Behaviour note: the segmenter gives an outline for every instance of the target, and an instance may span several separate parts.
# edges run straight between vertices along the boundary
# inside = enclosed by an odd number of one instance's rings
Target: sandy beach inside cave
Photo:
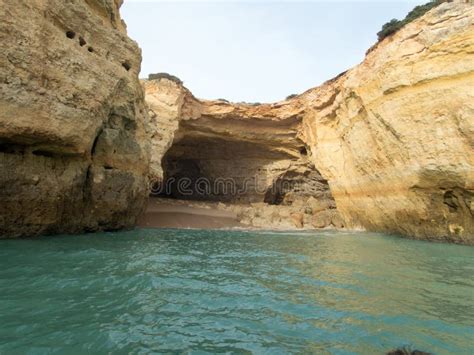
[[[217,203],[210,203],[202,204],[185,201],[162,198],[150,198],[145,212],[140,219],[138,223],[139,227],[152,228],[185,228],[208,229],[226,229],[244,226],[239,222],[235,212],[221,210],[217,208]]]

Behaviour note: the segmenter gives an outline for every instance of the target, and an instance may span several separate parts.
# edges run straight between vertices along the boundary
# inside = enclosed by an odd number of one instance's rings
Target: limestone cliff
[[[119,15],[120,0],[50,0],[20,1],[0,0],[0,237],[11,237],[115,229],[132,226],[143,209],[148,190],[148,139],[145,133],[146,112],[138,76],[141,60],[140,51],[136,43],[129,39]]]
[[[307,105],[304,121],[306,141],[311,148],[314,163],[328,181],[340,212],[350,227],[361,226],[369,230],[398,233],[414,237],[465,243],[474,243],[474,26],[474,6],[463,2],[443,3],[381,43],[369,53],[363,63],[338,78],[304,94],[299,100]]]
[[[151,158],[152,164],[151,174],[159,191],[155,191],[157,195],[190,200],[221,202],[218,207],[232,210],[238,214],[241,222],[249,226],[272,228],[307,228],[335,226],[342,227],[342,221],[336,210],[327,182],[317,171],[308,156],[306,146],[299,136],[302,124],[302,106],[285,104],[269,106],[265,105],[234,104],[219,100],[198,100],[178,82],[163,78],[143,81],[146,100],[150,109],[152,150]],[[180,184],[188,180],[188,189],[180,189]]]
[[[296,225],[322,227],[329,225],[342,225],[338,215],[333,222],[328,215],[338,210],[348,227],[400,234],[418,238],[474,244],[473,198],[474,194],[474,9],[472,5],[457,1],[442,4],[380,43],[369,52],[363,63],[334,79],[291,99],[273,104],[254,105],[198,100],[179,84],[164,79],[146,81],[144,85],[159,140],[153,153],[155,176],[162,179],[161,161],[172,176],[209,177],[215,179],[220,176],[232,177],[239,184],[245,177],[257,176],[262,188],[260,192],[240,196],[241,201],[286,205],[314,203],[305,215],[292,215]],[[300,182],[289,189],[269,190],[276,182],[289,179]],[[217,194],[212,200],[236,202],[234,198]],[[266,218],[259,225],[270,227]],[[187,198],[172,191],[177,198]]]
[[[137,78],[141,59],[137,45],[129,39],[118,11],[122,0],[41,0],[16,2],[0,0],[0,238],[115,229],[133,226],[144,207],[150,177],[154,181],[155,193],[165,197],[217,202],[239,214],[243,224],[269,228],[347,227],[402,234],[418,238],[474,244],[474,7],[462,0],[442,4],[376,45],[361,64],[320,86],[288,100],[272,104],[255,105],[197,99],[173,77],[158,77],[143,82],[148,108],[144,104],[143,91]],[[183,179],[189,186],[178,185]]]

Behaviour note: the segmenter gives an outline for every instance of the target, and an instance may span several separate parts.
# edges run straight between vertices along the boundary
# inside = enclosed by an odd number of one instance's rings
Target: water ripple
[[[0,353],[20,352],[41,353],[123,352],[128,353],[179,352],[203,354],[219,352],[273,354],[302,353],[381,353],[404,344],[435,353],[469,354],[474,340],[474,302],[473,295],[474,247],[434,244],[364,233],[255,232],[241,231],[137,230],[130,232],[22,240],[0,241]]]

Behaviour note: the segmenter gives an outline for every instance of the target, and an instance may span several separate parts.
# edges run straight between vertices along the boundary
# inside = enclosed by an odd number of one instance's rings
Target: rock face
[[[148,190],[148,138],[145,131],[146,112],[138,76],[141,59],[140,51],[135,42],[129,39],[119,15],[120,0],[53,0],[19,1],[0,0],[0,237],[34,236],[41,234],[66,233],[116,229],[133,226],[143,209]]]
[[[148,108],[144,104],[142,87],[137,79],[141,60],[138,46],[129,39],[118,11],[122,0],[40,0],[19,2],[0,0],[0,238],[116,229],[133,226],[144,207],[150,177],[154,181],[155,194],[169,198],[212,203],[239,216],[241,223],[262,228],[299,228],[346,227],[401,234],[417,238],[474,244],[474,6],[463,1],[444,3],[372,48],[363,63],[320,86],[288,100],[272,104],[239,104],[218,100],[197,100],[174,76],[156,75],[143,82]]]
[[[460,1],[442,4],[380,43],[370,51],[363,63],[321,86],[285,101],[265,105],[233,104],[221,101],[199,101],[177,83],[165,79],[145,81],[146,98],[163,141],[155,143],[161,147],[152,152],[156,177],[163,178],[161,161],[165,170],[164,179],[189,177],[194,181],[204,176],[212,181],[220,177],[233,177],[239,187],[246,176],[257,176],[261,190],[236,197],[219,193],[205,195],[208,200],[250,204],[251,208],[241,205],[242,218],[252,225],[272,227],[271,221],[292,221],[293,225],[301,227],[347,226],[353,228],[400,234],[416,238],[473,244],[474,237],[474,6]],[[168,194],[178,198],[200,199],[195,193],[183,197],[173,186]],[[277,205],[301,208],[294,210],[272,209]],[[290,183],[282,187],[276,183],[285,181],[299,182],[296,187]]]
[[[151,120],[152,162],[151,172],[157,188],[156,194],[182,200],[222,202],[221,207],[237,213],[242,223],[250,226],[272,228],[313,228],[312,215],[328,210],[332,211],[333,218],[326,218],[320,227],[332,226],[333,220],[341,221],[326,180],[319,174],[308,156],[307,147],[300,137],[302,122],[301,107],[286,104],[272,105],[233,104],[223,101],[198,100],[177,81],[162,76],[158,79],[147,80],[143,82]]]
[[[349,227],[363,227],[369,230],[398,233],[418,238],[474,244],[474,6],[460,2],[442,4],[381,43],[369,53],[363,63],[336,79],[306,93],[299,99],[308,105],[304,119],[306,142],[311,147],[313,162],[328,181],[339,210]]]

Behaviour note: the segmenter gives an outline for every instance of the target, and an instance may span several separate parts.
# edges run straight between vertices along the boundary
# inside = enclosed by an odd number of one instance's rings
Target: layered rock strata
[[[474,6],[461,0],[442,4],[380,43],[369,52],[361,64],[320,86],[288,100],[272,104],[254,105],[198,100],[178,83],[165,79],[145,81],[144,85],[157,136],[161,137],[152,155],[154,176],[163,179],[162,168],[172,176],[188,176],[195,180],[204,175],[212,180],[219,176],[230,176],[239,182],[242,177],[258,176],[263,186],[260,192],[240,196],[240,200],[227,196],[205,196],[208,200],[257,204],[263,206],[312,204],[305,215],[303,208],[292,215],[295,225],[320,227],[343,224],[351,228],[400,234],[417,238],[473,244],[474,237]],[[277,182],[286,180],[299,181],[298,188],[268,189]],[[262,212],[248,223],[272,226],[268,218],[258,219]],[[172,191],[173,197],[199,199],[197,195],[181,196]],[[338,213],[333,221],[328,215]],[[318,219],[315,212],[323,213]],[[255,214],[247,210],[247,216]]]
[[[272,104],[255,105],[230,103],[220,100],[198,100],[173,77],[156,76],[143,83],[151,117],[148,121],[142,90],[137,78],[140,67],[140,50],[128,37],[119,15],[120,0],[94,0],[11,2],[0,0],[0,202],[0,237],[11,237],[117,229],[133,226],[143,209],[151,177],[160,196],[211,202],[236,213],[244,224],[269,228],[347,227],[399,234],[417,238],[473,244],[474,240],[474,8],[469,2],[455,1],[442,4],[376,45],[361,64],[320,86],[288,100]],[[176,182],[188,179],[191,188],[182,188]],[[152,146],[151,162],[148,152],[150,142]]]
[[[141,60],[140,51],[136,43],[129,39],[119,14],[120,0],[72,0],[67,2],[58,0],[18,1],[0,0],[0,237],[34,236],[39,234],[74,233],[86,231],[110,230],[133,226],[143,209],[148,193],[148,168],[149,164],[148,139],[145,130],[146,112],[138,76]]]
[[[301,108],[294,106],[234,104],[219,100],[198,100],[177,81],[164,78],[143,81],[151,122],[152,152],[151,156],[153,177],[159,189],[156,194],[182,200],[221,202],[216,207],[234,211],[243,224],[256,227],[277,228],[307,228],[335,226],[341,227],[343,223],[337,212],[327,181],[318,173],[308,155],[307,147],[300,137],[302,123]],[[188,180],[187,187],[182,184]]]
[[[313,163],[328,181],[339,210],[349,227],[363,227],[368,230],[401,234],[419,238],[473,244],[474,238],[474,5],[459,1],[440,5],[382,42],[368,54],[363,63],[339,77],[299,97],[298,101],[307,104],[304,120],[305,141],[311,147]]]

